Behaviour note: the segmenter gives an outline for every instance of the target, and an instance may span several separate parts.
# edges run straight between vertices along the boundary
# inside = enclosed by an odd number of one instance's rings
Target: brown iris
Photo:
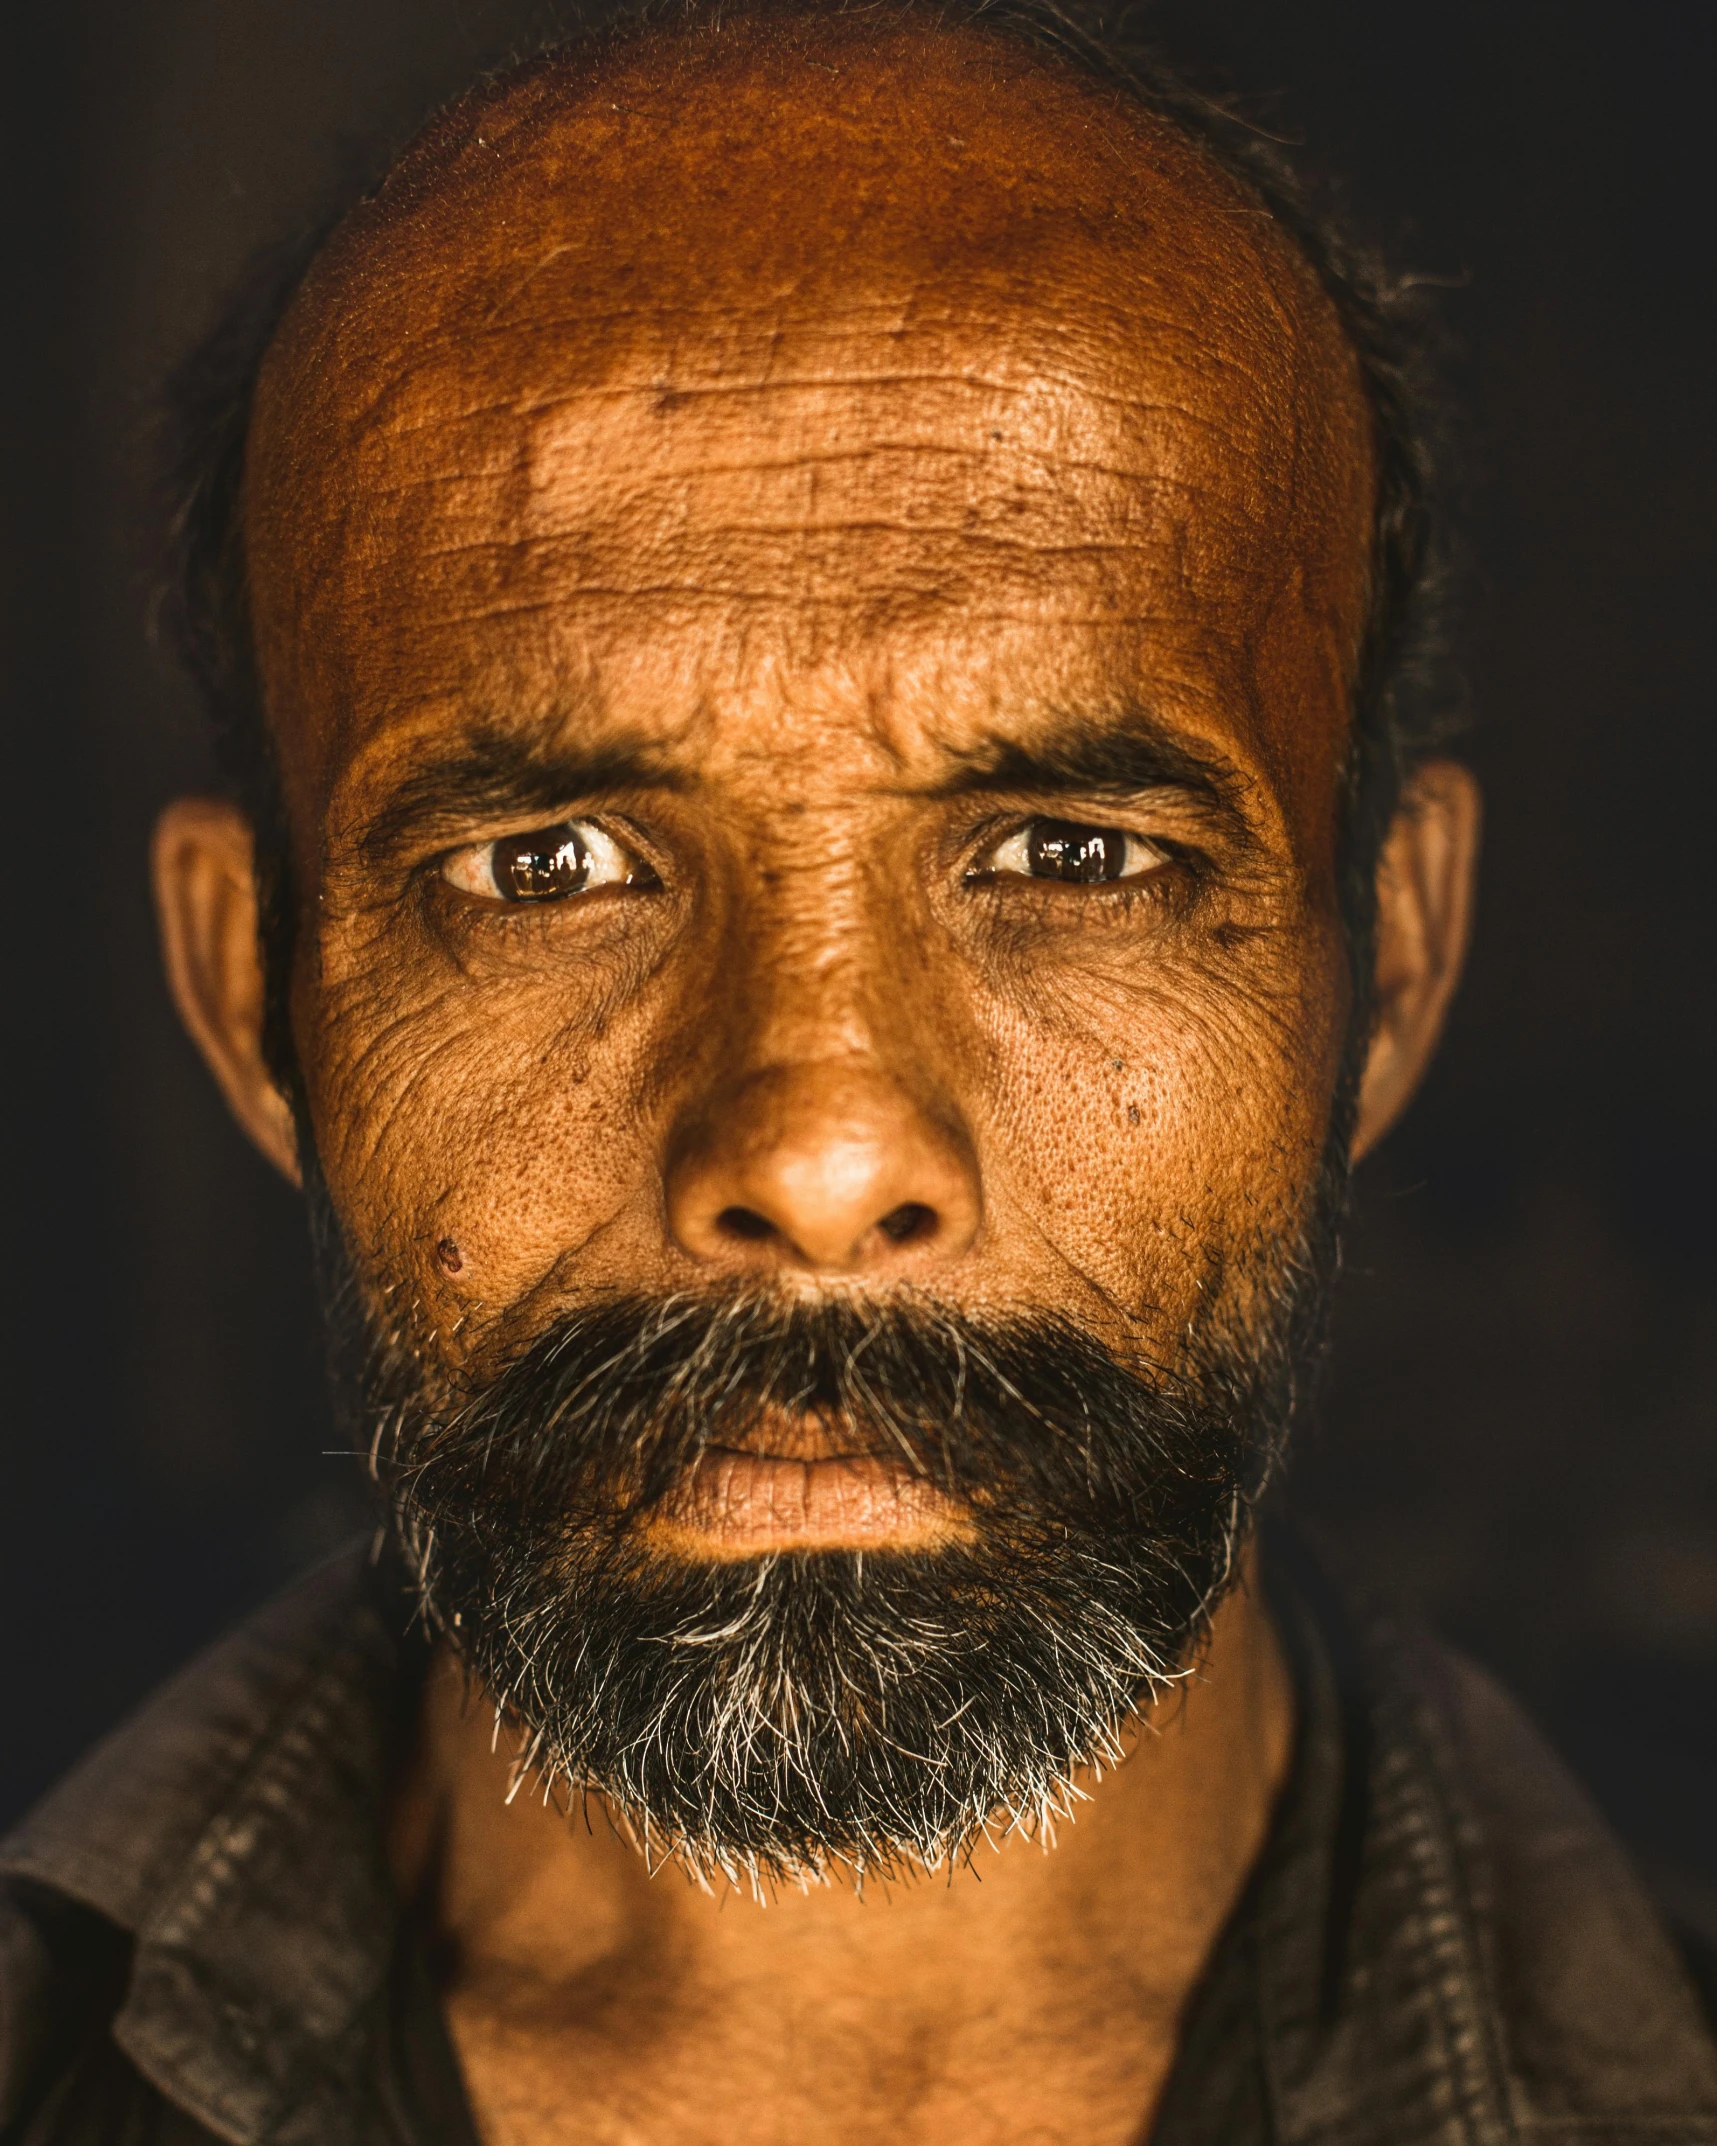
[[[589,875],[589,852],[574,826],[563,825],[497,840],[491,852],[491,870],[496,891],[507,901],[524,902],[553,899],[581,891]]]
[[[1033,823],[1028,834],[1028,853],[1031,876],[1077,883],[1094,883],[1119,879],[1125,870],[1128,836],[1121,830],[1045,818]]]

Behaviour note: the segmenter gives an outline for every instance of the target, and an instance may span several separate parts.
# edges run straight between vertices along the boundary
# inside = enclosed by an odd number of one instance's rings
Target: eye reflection
[[[655,886],[655,874],[592,821],[570,821],[513,835],[455,852],[441,867],[445,879],[462,892],[514,904],[552,902],[607,886]]]
[[[1146,838],[1119,828],[1042,817],[1032,821],[997,845],[984,860],[978,875],[987,878],[1015,876],[1077,884],[1095,884],[1141,877],[1171,861],[1168,852]]]
[[[589,874],[589,853],[575,828],[497,841],[490,853],[490,871],[497,890],[505,900],[524,901],[551,899],[583,890]]]

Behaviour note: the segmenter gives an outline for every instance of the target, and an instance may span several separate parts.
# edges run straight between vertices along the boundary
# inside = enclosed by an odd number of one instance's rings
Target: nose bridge
[[[821,859],[795,841],[756,880],[724,935],[715,991],[724,1010],[695,1091],[685,1099],[667,1157],[667,1221],[678,1246],[705,1265],[848,1274],[917,1271],[959,1256],[978,1228],[982,1201],[973,1149],[956,1102],[938,1077],[932,1040],[907,984],[920,967],[913,935],[922,927],[907,901],[882,899],[863,866],[838,855]]]
[[[912,905],[889,880],[885,859],[869,853],[852,832],[853,808],[815,808],[797,802],[760,820],[752,867],[724,940],[736,1019],[723,1040],[731,1077],[762,1068],[838,1059],[893,1063],[906,1041],[901,986],[916,965]]]
[[[749,1020],[732,1042],[750,1068],[828,1058],[881,1058],[888,1055],[887,1037],[878,1033],[877,973],[888,965],[859,902],[842,900],[838,912],[806,917],[795,905],[765,905],[747,936]]]

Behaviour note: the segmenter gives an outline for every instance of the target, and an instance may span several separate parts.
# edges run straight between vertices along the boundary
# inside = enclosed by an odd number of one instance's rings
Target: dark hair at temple
[[[1354,686],[1352,731],[1341,803],[1341,893],[1359,1023],[1369,1020],[1377,855],[1409,774],[1459,723],[1464,709],[1448,648],[1449,555],[1439,490],[1445,464],[1443,406],[1434,382],[1434,334],[1416,280],[1394,275],[1302,178],[1281,146],[1169,68],[1134,28],[1055,0],[888,0],[878,15],[917,18],[933,28],[975,25],[1051,54],[1167,121],[1252,192],[1294,240],[1333,302],[1359,364],[1374,418],[1378,472],[1369,614]],[[343,214],[385,177],[385,164],[348,187],[336,210],[259,258],[211,332],[171,378],[166,396],[162,470],[169,558],[162,621],[198,684],[212,721],[222,770],[256,829],[270,1007],[266,1043],[275,1075],[293,1086],[286,999],[293,927],[284,818],[250,631],[242,525],[245,446],[254,392],[266,350],[312,260]],[[713,28],[737,15],[803,19],[825,11],[812,0],[653,0],[598,3],[573,35],[535,55],[538,66],[638,31]]]

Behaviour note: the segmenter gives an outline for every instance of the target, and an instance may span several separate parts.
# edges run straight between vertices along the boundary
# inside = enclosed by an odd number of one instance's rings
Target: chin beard
[[[790,1299],[759,1285],[661,1298],[612,1296],[571,1311],[484,1381],[453,1388],[442,1366],[369,1321],[324,1185],[307,1170],[337,1396],[372,1467],[429,1622],[521,1735],[518,1775],[600,1800],[651,1857],[677,1857],[695,1876],[760,1884],[943,1866],[985,1836],[1067,1812],[1076,1773],[1117,1761],[1125,1721],[1190,1668],[1320,1351],[1345,1171],[1326,1167],[1302,1241],[1248,1258],[1244,1286],[1206,1291],[1215,1304],[1172,1368],[1129,1365],[1084,1329],[1054,1314],[974,1319],[919,1291]],[[813,1421],[836,1452],[887,1457],[959,1500],[974,1522],[969,1539],[928,1549],[783,1552],[707,1562],[662,1553],[639,1528],[711,1446],[736,1447],[781,1418]]]

